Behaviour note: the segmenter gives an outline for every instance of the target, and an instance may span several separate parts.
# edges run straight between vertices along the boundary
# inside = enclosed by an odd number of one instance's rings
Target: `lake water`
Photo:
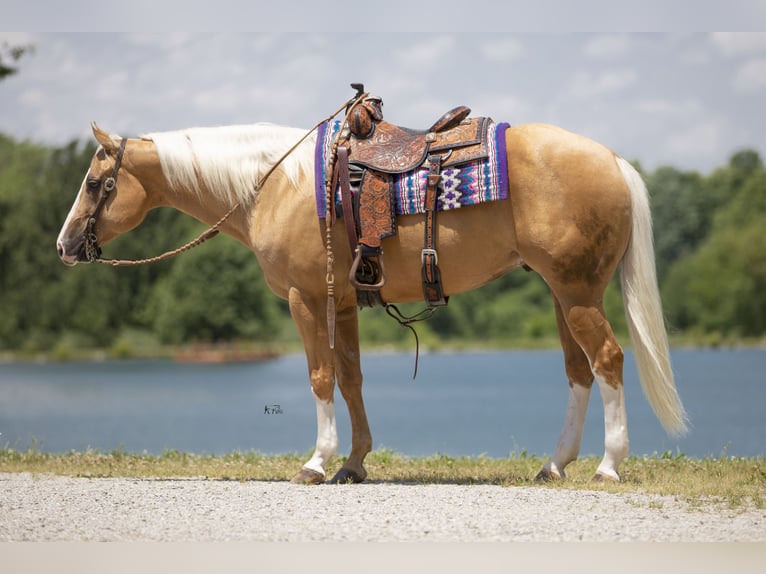
[[[0,363],[0,445],[23,449],[33,443],[47,453],[87,449],[158,453],[166,449],[212,454],[252,450],[264,453],[307,453],[313,448],[316,431],[315,406],[309,388],[304,356],[290,355],[269,362],[215,365],[178,364],[171,361],[127,361],[48,364]],[[481,455],[505,457],[512,453],[550,454],[555,447],[563,420],[568,393],[560,351],[514,351],[481,353],[431,353],[421,355],[417,380],[411,380],[415,354],[369,354],[363,356],[364,392],[375,448],[390,448],[408,455]],[[691,433],[679,440],[667,437],[640,390],[632,354],[626,353],[625,384],[632,454],[683,453],[695,457],[729,455],[766,456],[766,350],[677,350],[671,353],[679,391],[692,421]],[[603,419],[600,395],[594,386],[583,440],[582,455],[603,454]],[[348,454],[351,436],[345,404],[336,391],[340,453]]]

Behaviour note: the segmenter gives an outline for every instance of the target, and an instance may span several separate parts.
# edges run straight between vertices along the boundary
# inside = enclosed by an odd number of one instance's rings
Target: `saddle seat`
[[[349,152],[349,163],[388,174],[405,173],[416,169],[425,163],[428,153],[451,152],[449,157],[444,158],[443,167],[448,167],[486,156],[486,150],[481,146],[486,129],[486,118],[466,119],[471,110],[465,106],[459,106],[447,112],[427,130],[415,130],[395,125],[381,119],[374,122],[368,134],[360,137],[355,131],[353,124],[350,125]]]

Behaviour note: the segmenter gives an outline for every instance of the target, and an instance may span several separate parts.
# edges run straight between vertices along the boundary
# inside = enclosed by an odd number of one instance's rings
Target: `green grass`
[[[547,459],[524,453],[501,459],[483,457],[452,457],[438,454],[428,457],[408,457],[389,450],[376,450],[368,456],[365,463],[369,481],[428,484],[489,484],[604,491],[627,494],[640,493],[667,495],[694,505],[717,503],[736,509],[745,507],[766,508],[766,459],[729,457],[691,459],[682,454],[666,453],[649,457],[630,457],[620,466],[622,482],[615,484],[595,483],[591,481],[599,462],[595,457],[582,458],[567,467],[567,480],[544,484],[535,483],[534,478]],[[199,477],[216,480],[234,480],[287,481],[299,470],[310,454],[264,455],[253,452],[235,452],[224,455],[198,455],[169,450],[160,455],[136,454],[120,450],[104,453],[90,450],[63,454],[44,453],[32,448],[21,452],[7,447],[0,450],[0,472],[46,474],[80,477],[166,478]],[[329,476],[335,473],[345,459],[340,456],[327,468]]]

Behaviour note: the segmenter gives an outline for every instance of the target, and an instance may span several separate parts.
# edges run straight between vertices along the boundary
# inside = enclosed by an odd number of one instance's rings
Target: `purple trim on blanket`
[[[489,201],[503,200],[508,198],[508,172],[505,135],[506,130],[510,127],[508,123],[492,124],[488,128],[495,131],[489,142],[490,159],[471,162],[443,170],[437,202],[437,209],[441,211],[473,205]],[[424,200],[428,171],[427,167],[404,174],[394,176],[392,182],[396,195],[396,210],[398,215],[424,213]],[[331,125],[327,121],[318,128],[315,156],[315,190],[318,216],[323,220],[326,216],[326,201],[327,161],[341,122],[336,121]]]
[[[508,199],[509,190],[508,173],[506,134],[506,130],[510,128],[510,124],[505,122],[498,124],[495,136],[497,149],[497,160],[499,175],[498,185],[500,192],[501,199]]]

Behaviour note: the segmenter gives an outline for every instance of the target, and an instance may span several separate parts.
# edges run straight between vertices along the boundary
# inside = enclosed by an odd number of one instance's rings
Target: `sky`
[[[403,32],[353,33],[260,31],[216,33],[206,32],[0,32],[0,45],[34,45],[34,51],[19,60],[19,73],[0,81],[0,132],[21,140],[58,145],[90,137],[90,121],[123,136],[190,127],[266,122],[308,128],[336,109],[354,93],[348,84],[362,81],[368,91],[383,98],[385,119],[395,124],[424,129],[449,108],[467,104],[477,114],[513,124],[548,122],[593,138],[650,170],[665,165],[707,173],[727,163],[732,153],[745,148],[756,149],[766,160],[766,32],[728,33],[681,31],[652,32],[534,32],[492,31],[492,25],[485,32]]]

